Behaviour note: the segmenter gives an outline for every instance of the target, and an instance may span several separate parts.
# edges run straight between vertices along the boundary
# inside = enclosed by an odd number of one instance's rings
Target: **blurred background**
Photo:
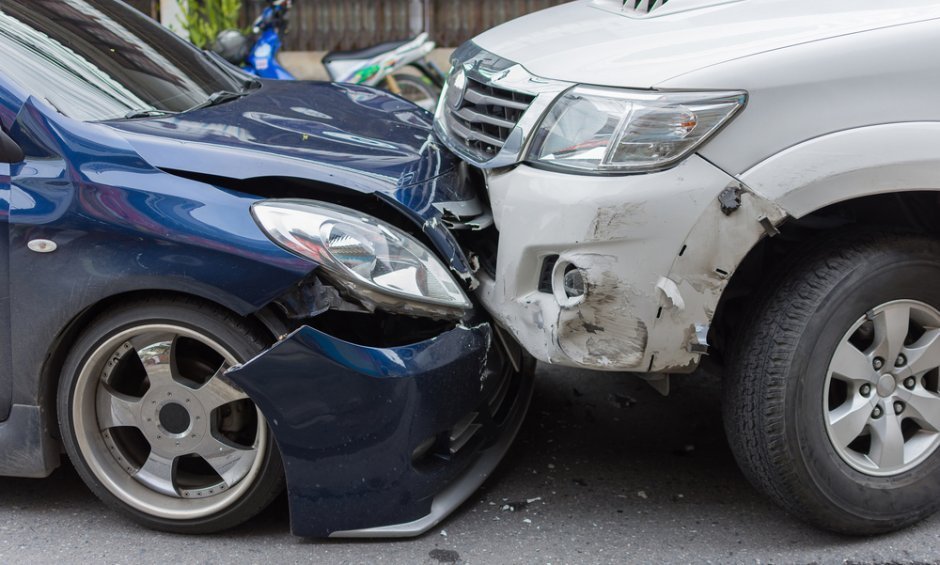
[[[285,38],[285,50],[290,51],[319,51],[359,49],[383,42],[405,39],[416,35],[422,31],[428,31],[440,48],[455,47],[486,29],[528,13],[562,3],[567,0],[294,0],[291,15],[290,31]],[[124,0],[167,25],[175,25],[178,8],[176,0]],[[264,0],[242,0],[242,23],[246,25],[261,12],[265,4]]]

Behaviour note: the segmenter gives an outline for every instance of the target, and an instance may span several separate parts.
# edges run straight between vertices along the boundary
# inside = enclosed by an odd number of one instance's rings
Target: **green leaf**
[[[229,29],[239,29],[238,22],[242,9],[242,0],[176,0],[181,10],[181,15],[178,19],[181,26],[189,35],[191,42],[198,47],[204,49],[209,47],[220,32]]]

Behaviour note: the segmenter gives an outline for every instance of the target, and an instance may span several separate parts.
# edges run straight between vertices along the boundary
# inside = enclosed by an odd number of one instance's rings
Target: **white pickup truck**
[[[667,374],[693,371],[707,354],[723,366],[725,427],[736,457],[749,480],[793,514],[824,528],[854,534],[882,533],[914,523],[940,508],[940,86],[940,2],[923,0],[581,0],[523,17],[485,33],[459,48],[434,121],[438,137],[466,161],[484,170],[498,241],[494,257],[480,259],[478,298],[524,347],[542,362],[600,370],[640,372],[661,390],[669,388]]]

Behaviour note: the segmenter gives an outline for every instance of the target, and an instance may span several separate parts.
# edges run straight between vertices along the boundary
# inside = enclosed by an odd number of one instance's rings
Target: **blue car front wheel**
[[[243,321],[217,309],[190,300],[154,300],[122,306],[99,317],[82,333],[66,362],[59,387],[58,404],[60,425],[68,455],[85,482],[102,500],[144,525],[155,529],[183,533],[205,533],[226,529],[247,520],[268,505],[283,487],[283,469],[266,421],[247,395],[223,377],[227,369],[252,357],[264,348],[266,341]]]

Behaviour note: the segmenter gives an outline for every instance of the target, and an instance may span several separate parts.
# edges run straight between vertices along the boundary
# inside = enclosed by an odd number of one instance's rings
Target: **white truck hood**
[[[702,68],[765,52],[834,37],[940,17],[940,3],[930,0],[905,0],[898,2],[883,0],[668,0],[657,0],[649,11],[634,9],[635,1],[609,0],[581,0],[532,14],[497,27],[475,38],[474,43],[490,52],[523,65],[529,72],[542,77],[587,84],[645,88]]]

